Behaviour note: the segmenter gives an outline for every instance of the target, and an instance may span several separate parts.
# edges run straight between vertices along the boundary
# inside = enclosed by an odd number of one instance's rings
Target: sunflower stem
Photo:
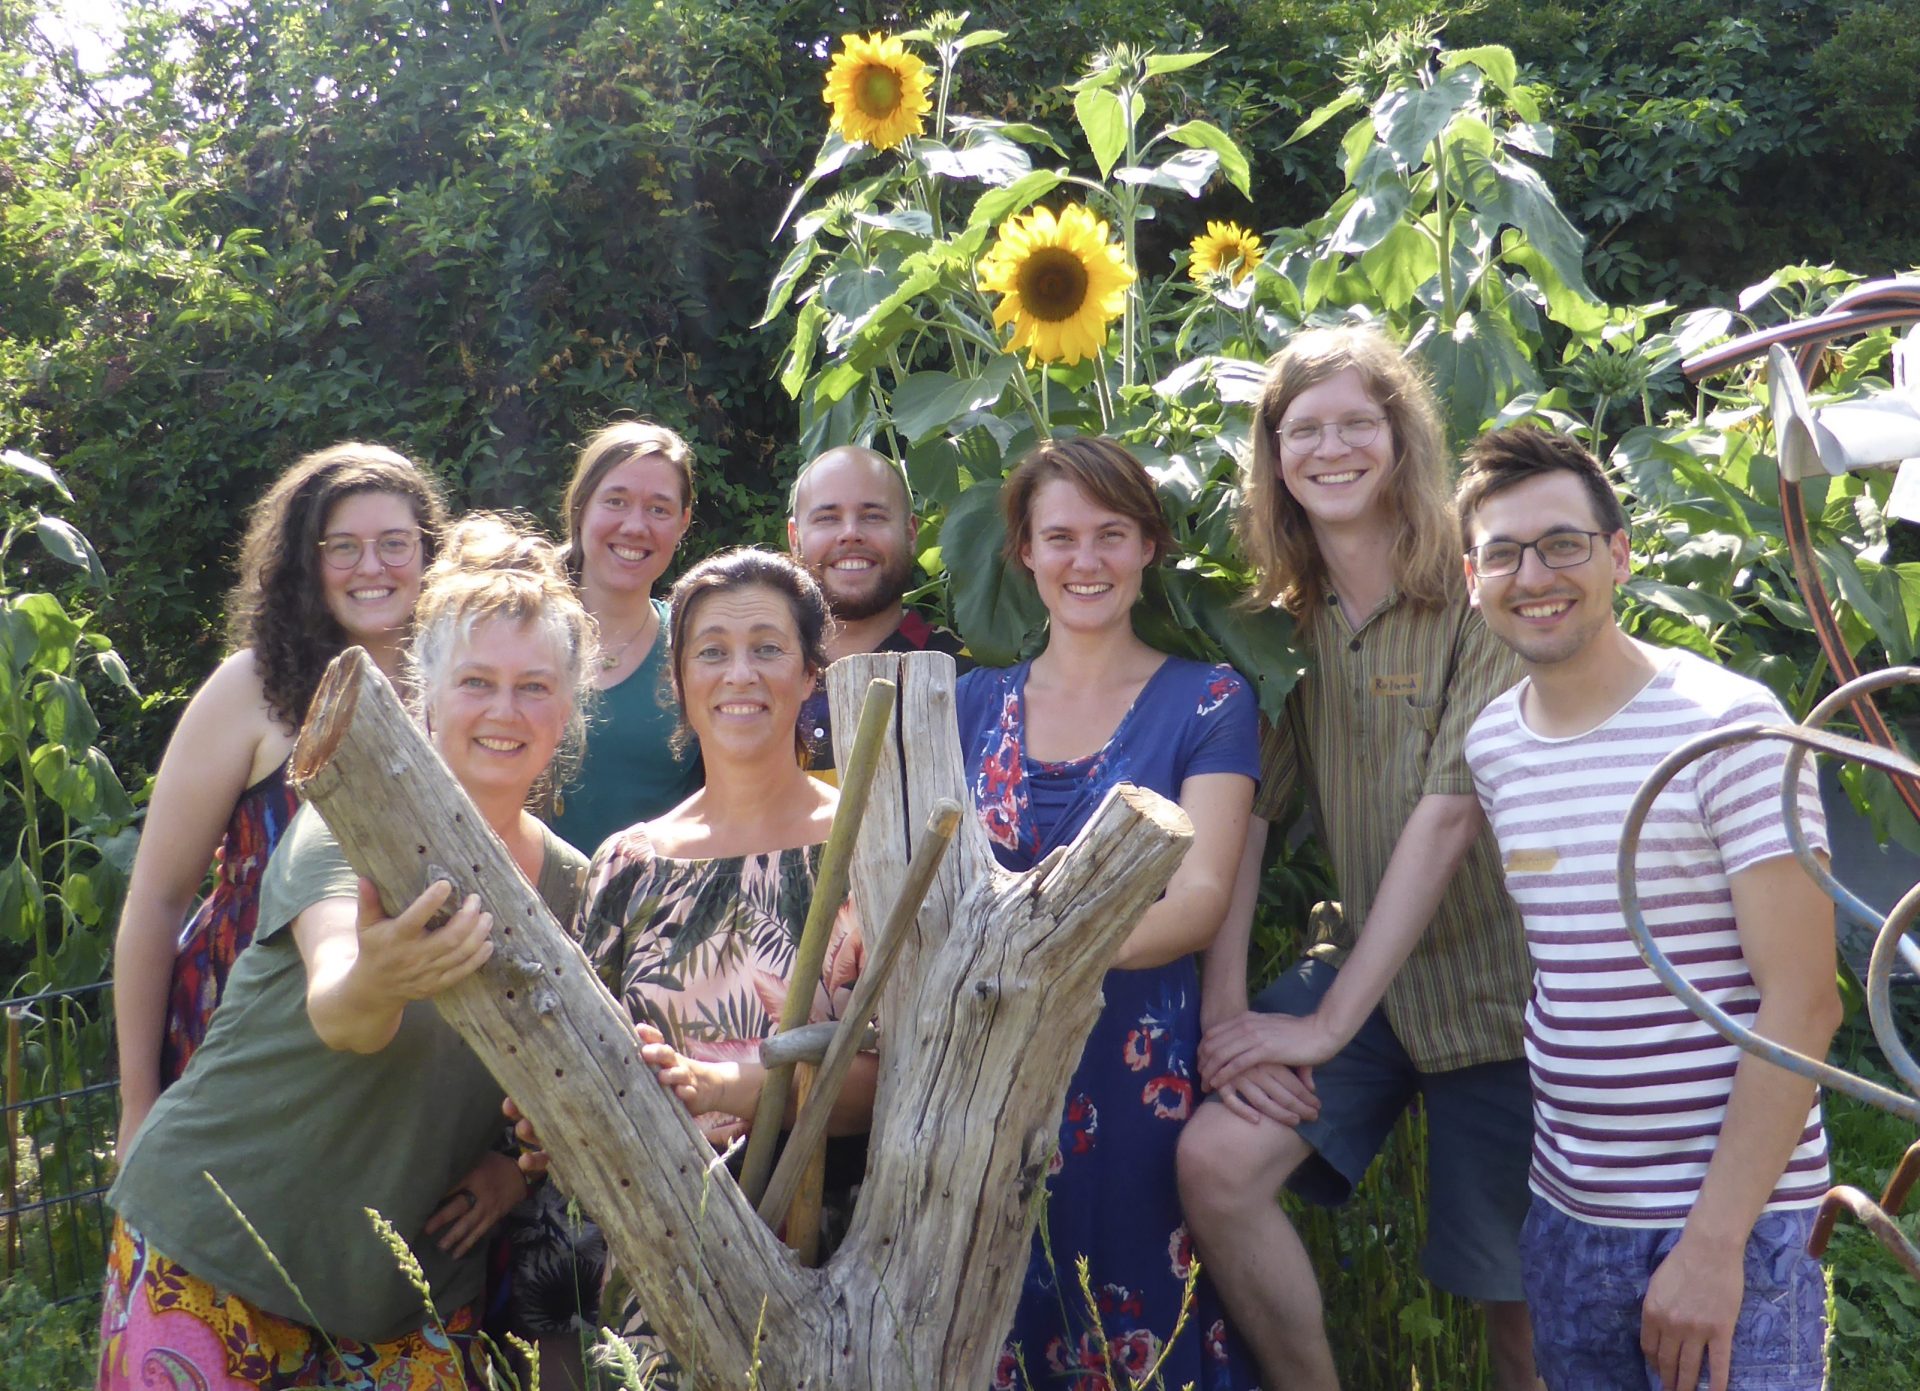
[[[1125,292],[1123,319],[1122,387],[1132,387],[1136,381],[1136,338],[1139,327],[1139,281],[1137,277]],[[1140,194],[1130,185],[1120,198],[1124,253],[1128,269],[1136,268],[1136,227]],[[1127,133],[1127,163],[1130,168],[1138,162],[1138,143],[1134,104],[1139,95],[1138,84],[1122,83],[1120,90],[1123,118]]]

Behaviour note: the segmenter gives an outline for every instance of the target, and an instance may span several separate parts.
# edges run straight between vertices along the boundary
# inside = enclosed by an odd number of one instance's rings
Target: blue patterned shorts
[[[1521,1233],[1521,1258],[1538,1368],[1550,1391],[1661,1391],[1660,1378],[1640,1351],[1641,1312],[1651,1275],[1679,1239],[1681,1228],[1613,1228],[1579,1221],[1536,1196]],[[1746,1293],[1734,1331],[1729,1391],[1818,1391],[1825,1386],[1826,1288],[1821,1265],[1805,1251],[1815,1212],[1812,1208],[1761,1213],[1745,1251]],[[1708,1385],[1703,1362],[1701,1387]]]

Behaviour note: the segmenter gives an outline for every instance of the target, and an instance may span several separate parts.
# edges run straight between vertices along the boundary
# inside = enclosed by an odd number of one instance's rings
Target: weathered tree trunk
[[[1015,1301],[1066,1084],[1099,1006],[1099,983],[1118,941],[1170,878],[1192,833],[1179,809],[1148,792],[1117,788],[1073,845],[1023,876],[1000,871],[973,816],[964,825],[882,997],[880,1086],[869,1171],[851,1233],[822,1270],[801,1268],[760,1221],[678,1104],[639,1060],[629,1019],[523,879],[363,652],[338,658],[320,689],[294,757],[294,783],[328,821],[350,860],[396,909],[438,877],[479,895],[494,915],[496,952],[489,965],[435,1001],[534,1121],[568,1190],[597,1218],[657,1331],[702,1388],[962,1388],[985,1385]],[[883,923],[929,809],[940,795],[967,803],[953,719],[953,663],[937,653],[847,658],[829,673],[836,728],[849,729],[870,675],[898,680],[902,705],[857,851],[853,887],[863,923]]]

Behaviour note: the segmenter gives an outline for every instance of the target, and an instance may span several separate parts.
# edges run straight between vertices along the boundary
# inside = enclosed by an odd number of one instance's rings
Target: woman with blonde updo
[[[426,928],[452,891],[440,881],[391,918],[370,885],[358,879],[312,807],[296,815],[264,876],[257,936],[233,969],[223,1004],[181,1081],[159,1099],[135,1138],[109,1199],[116,1211],[104,1308],[99,1387],[113,1391],[177,1381],[220,1391],[358,1384],[458,1389],[489,1384],[475,1341],[485,1236],[526,1190],[512,1159],[499,1151],[501,1089],[429,1002],[489,959],[491,916],[471,894],[441,927]],[[594,625],[572,592],[556,550],[506,517],[479,515],[458,523],[425,580],[409,656],[415,710],[435,748],[558,919],[573,917],[586,863],[526,809],[560,750],[580,737],[582,703],[598,665]],[[365,1215],[378,1211],[413,1249],[432,1292],[428,1309]]]

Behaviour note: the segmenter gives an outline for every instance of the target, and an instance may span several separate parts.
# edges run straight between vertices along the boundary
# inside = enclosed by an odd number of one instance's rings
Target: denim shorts
[[[1405,1111],[1418,1099],[1425,1109],[1428,1135],[1427,1241],[1421,1257],[1422,1271],[1435,1286],[1459,1297],[1483,1301],[1516,1301],[1523,1298],[1518,1241],[1530,1202],[1528,1179],[1532,1139],[1532,1096],[1524,1058],[1429,1073],[1419,1072],[1381,1010],[1377,1008],[1337,1057],[1313,1069],[1321,1114],[1295,1128],[1316,1152],[1292,1174],[1287,1185],[1308,1201],[1331,1207],[1347,1200]],[[1312,1014],[1338,973],[1329,963],[1305,958],[1268,987],[1252,1004],[1263,1013]]]
[[[1609,1227],[1583,1222],[1536,1197],[1522,1232],[1522,1257],[1537,1365],[1550,1391],[1661,1391],[1661,1380],[1639,1349],[1642,1308],[1652,1273],[1678,1241],[1682,1229]],[[1824,1386],[1826,1285],[1820,1263],[1805,1251],[1816,1210],[1806,1208],[1761,1213],[1743,1255],[1746,1290],[1733,1335],[1729,1391],[1819,1391]],[[1707,1368],[1703,1361],[1700,1386],[1707,1386]]]

